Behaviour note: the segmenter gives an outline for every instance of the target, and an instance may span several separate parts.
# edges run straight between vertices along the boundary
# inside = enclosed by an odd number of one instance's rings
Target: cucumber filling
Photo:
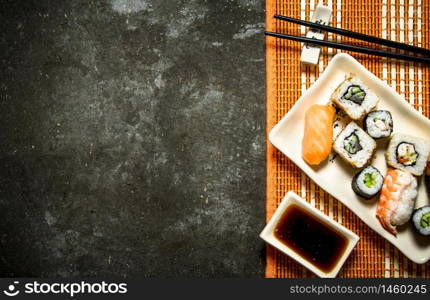
[[[369,188],[374,187],[376,184],[377,174],[374,172],[370,173],[365,173],[364,178],[364,184]]]
[[[359,105],[361,105],[366,95],[365,91],[359,86],[357,85],[350,85],[347,90],[342,97],[343,98],[349,101],[351,101]]]
[[[420,223],[420,227],[422,228],[426,228],[430,226],[430,212],[428,212],[424,214],[423,215],[421,218]]]
[[[415,149],[414,145],[409,143],[403,142],[398,145],[397,150],[397,161],[402,164],[406,166],[410,166],[415,164],[417,160],[418,156],[418,154]]]
[[[344,141],[344,148],[347,152],[351,154],[355,154],[359,151],[363,149],[359,142],[359,139],[356,133],[354,131],[350,136],[346,137]]]

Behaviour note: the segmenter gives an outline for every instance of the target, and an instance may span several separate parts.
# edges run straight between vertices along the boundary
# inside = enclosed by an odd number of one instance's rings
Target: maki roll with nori
[[[414,227],[419,234],[426,236],[430,236],[430,206],[424,206],[415,210],[412,216],[412,222]]]
[[[416,137],[404,134],[396,133],[391,138],[386,154],[387,164],[397,169],[410,172],[414,175],[419,176],[423,174],[430,151],[430,143],[426,140]]]
[[[359,172],[353,177],[352,184],[352,188],[355,193],[360,196],[366,199],[370,199],[379,193],[382,187],[384,178],[377,168],[372,166],[368,166]]]
[[[352,74],[350,74],[336,89],[332,95],[331,98],[334,103],[348,114],[349,117],[354,120],[360,120],[375,107],[379,100],[377,96],[359,79]]]
[[[350,122],[345,128],[339,135],[336,139],[333,146],[334,150],[346,161],[356,168],[360,168],[366,165],[370,160],[373,154],[376,147],[375,141],[362,129],[354,122]]]
[[[377,110],[369,113],[365,118],[363,124],[365,131],[373,138],[377,139],[386,137],[390,136],[393,130],[393,122],[392,117],[390,112],[385,110]]]

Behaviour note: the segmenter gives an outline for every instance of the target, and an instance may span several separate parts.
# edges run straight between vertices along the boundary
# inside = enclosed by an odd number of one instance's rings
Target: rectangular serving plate
[[[366,201],[355,194],[351,187],[352,176],[358,171],[348,165],[339,157],[333,160],[328,160],[315,167],[310,166],[301,157],[301,147],[304,130],[304,116],[307,109],[314,104],[327,104],[333,91],[344,79],[347,74],[353,73],[381,99],[377,108],[389,110],[393,116],[394,126],[394,132],[404,133],[427,139],[430,139],[430,120],[425,117],[417,111],[408,103],[393,89],[369,71],[351,56],[347,54],[342,53],[336,55],[330,62],[324,72],[318,79],[300,98],[279,123],[274,126],[269,135],[269,141],[300,168],[317,184],[323,189],[346,206],[371,228],[390,242],[411,260],[416,263],[421,264],[426,263],[430,258],[430,238],[420,236],[414,232],[413,226],[409,223],[399,228],[397,237],[384,230],[375,216],[376,212],[377,199]],[[378,146],[371,164],[385,174],[387,167],[384,154],[387,147],[387,140],[377,142]],[[424,178],[419,178],[420,182],[416,207],[430,204],[429,198],[423,182]]]

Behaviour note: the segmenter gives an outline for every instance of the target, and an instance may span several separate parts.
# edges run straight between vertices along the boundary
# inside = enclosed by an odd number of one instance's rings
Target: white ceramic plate
[[[267,242],[292,258],[320,277],[329,278],[334,278],[338,273],[359,240],[359,237],[351,231],[338,223],[334,221],[317,209],[298,196],[298,195],[291,191],[286,194],[286,195],[280,204],[269,222],[265,227],[260,235],[261,238]],[[348,243],[342,255],[330,272],[326,273],[299,255],[299,254],[277,239],[274,232],[277,225],[287,209],[290,205],[296,205],[309,213],[317,219],[336,231],[346,238]]]
[[[394,132],[401,132],[428,139],[430,138],[430,120],[419,113],[388,85],[366,69],[351,56],[343,53],[335,56],[331,61],[323,73],[318,79],[301,97],[287,114],[272,130],[269,135],[269,139],[273,145],[281,151],[298,166],[318,185],[349,208],[370,227],[389,241],[410,259],[415,262],[421,264],[427,262],[430,258],[430,238],[421,237],[415,233],[413,228],[409,223],[400,228],[397,237],[384,230],[375,216],[377,200],[365,201],[354,193],[351,187],[351,180],[356,171],[338,157],[332,161],[327,160],[317,167],[311,167],[301,157],[301,146],[304,129],[304,114],[309,107],[314,104],[326,104],[335,88],[344,80],[346,74],[353,73],[367,85],[381,100],[376,108],[389,110],[392,114],[394,125]],[[384,155],[387,144],[383,142],[377,141],[378,147],[372,163],[385,175],[387,168]],[[416,207],[430,204],[429,198],[421,177]]]

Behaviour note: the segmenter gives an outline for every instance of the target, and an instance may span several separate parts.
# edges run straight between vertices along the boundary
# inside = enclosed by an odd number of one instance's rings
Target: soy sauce
[[[348,242],[346,238],[338,232],[298,206],[296,205],[290,205],[284,213],[277,225],[274,232],[276,238],[288,247],[293,250],[303,258],[324,272],[328,273],[333,269],[346,249]]]

